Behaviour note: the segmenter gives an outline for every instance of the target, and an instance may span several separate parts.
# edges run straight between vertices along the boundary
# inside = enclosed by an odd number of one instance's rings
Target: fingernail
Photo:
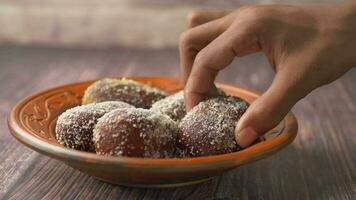
[[[238,145],[239,145],[243,148],[245,148],[247,147],[255,141],[259,136],[259,135],[253,128],[249,127],[248,127],[236,132],[235,133],[235,139]]]

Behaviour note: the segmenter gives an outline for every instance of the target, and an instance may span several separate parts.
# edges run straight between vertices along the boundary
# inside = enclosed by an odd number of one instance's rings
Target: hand
[[[276,74],[272,83],[267,91],[253,103],[239,121],[235,130],[236,142],[243,147],[247,147],[260,135],[275,127],[298,101],[316,88],[331,82],[356,65],[356,3],[352,2],[348,4],[323,6],[281,6],[277,5],[265,6],[247,6],[230,13],[222,12],[193,12],[190,16],[189,29],[181,35],[180,44],[181,67],[183,78],[185,82],[185,95],[187,111],[207,97],[216,94],[216,88],[213,82],[219,71],[228,66],[235,57],[240,57],[256,52],[261,51],[265,54]]]

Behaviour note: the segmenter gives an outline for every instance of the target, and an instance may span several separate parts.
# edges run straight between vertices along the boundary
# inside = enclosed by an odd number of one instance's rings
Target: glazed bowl
[[[58,116],[67,109],[79,105],[85,89],[94,81],[87,81],[62,86],[50,89],[35,94],[20,101],[12,110],[8,120],[8,125],[13,136],[23,144],[38,152],[61,161],[72,167],[106,182],[122,185],[141,187],[174,187],[198,183],[205,181],[224,172],[235,168],[267,157],[277,152],[292,142],[297,133],[297,121],[292,113],[288,113],[280,125],[270,131],[261,139],[262,141],[243,150],[237,152],[213,156],[190,158],[154,159],[142,158],[118,157],[108,157],[66,148],[59,144],[55,138],[55,134],[54,130]],[[129,77],[137,81],[153,85],[166,91],[171,94],[183,88],[183,85],[177,79],[169,77]],[[259,95],[248,90],[239,88],[224,84],[217,84],[228,94],[240,97],[249,102],[254,101]]]

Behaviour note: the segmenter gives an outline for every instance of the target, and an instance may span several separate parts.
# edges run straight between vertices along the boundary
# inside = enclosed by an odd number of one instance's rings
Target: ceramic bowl
[[[59,160],[74,168],[91,175],[99,179],[110,183],[129,186],[144,187],[173,187],[193,184],[205,181],[226,171],[267,157],[277,152],[292,142],[297,133],[297,122],[293,114],[289,113],[284,119],[279,126],[269,132],[264,136],[262,141],[247,148],[242,151],[220,155],[203,157],[178,159],[154,159],[122,157],[107,157],[94,154],[66,148],[61,145],[56,141],[54,129],[56,124],[57,117],[67,109],[79,105],[85,89],[94,81],[88,81],[61,86],[37,93],[20,101],[12,110],[8,120],[9,127],[13,136],[28,147],[43,154]],[[158,87],[170,93],[172,93],[182,89],[182,85],[177,79],[169,77],[131,77],[132,79]],[[218,84],[226,93],[243,98],[250,103],[256,99],[259,95],[251,91],[224,84]]]

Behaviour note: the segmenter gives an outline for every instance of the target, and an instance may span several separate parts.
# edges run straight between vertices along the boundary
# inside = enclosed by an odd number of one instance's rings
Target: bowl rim
[[[70,87],[76,85],[92,82],[96,80],[90,80],[88,81],[80,81],[49,88],[33,94],[24,98],[15,104],[11,111],[7,121],[11,134],[22,143],[32,149],[51,157],[58,159],[76,161],[83,161],[91,163],[129,165],[140,165],[140,167],[149,166],[161,166],[166,165],[170,166],[175,165],[183,166],[188,165],[206,165],[213,164],[217,162],[223,162],[240,161],[241,163],[246,164],[266,157],[281,149],[291,143],[297,135],[298,125],[296,118],[292,112],[289,112],[284,119],[285,125],[283,133],[269,140],[257,144],[237,152],[210,156],[183,158],[146,158],[124,157],[114,157],[98,155],[93,153],[76,150],[51,144],[28,133],[19,122],[19,113],[22,107],[28,102],[37,97],[54,90],[58,90],[65,87]],[[218,85],[235,90],[240,90],[252,97],[257,98],[259,94],[250,90],[222,83],[217,83]],[[134,76],[126,78],[150,79],[154,78],[161,79],[177,79],[169,76]]]

